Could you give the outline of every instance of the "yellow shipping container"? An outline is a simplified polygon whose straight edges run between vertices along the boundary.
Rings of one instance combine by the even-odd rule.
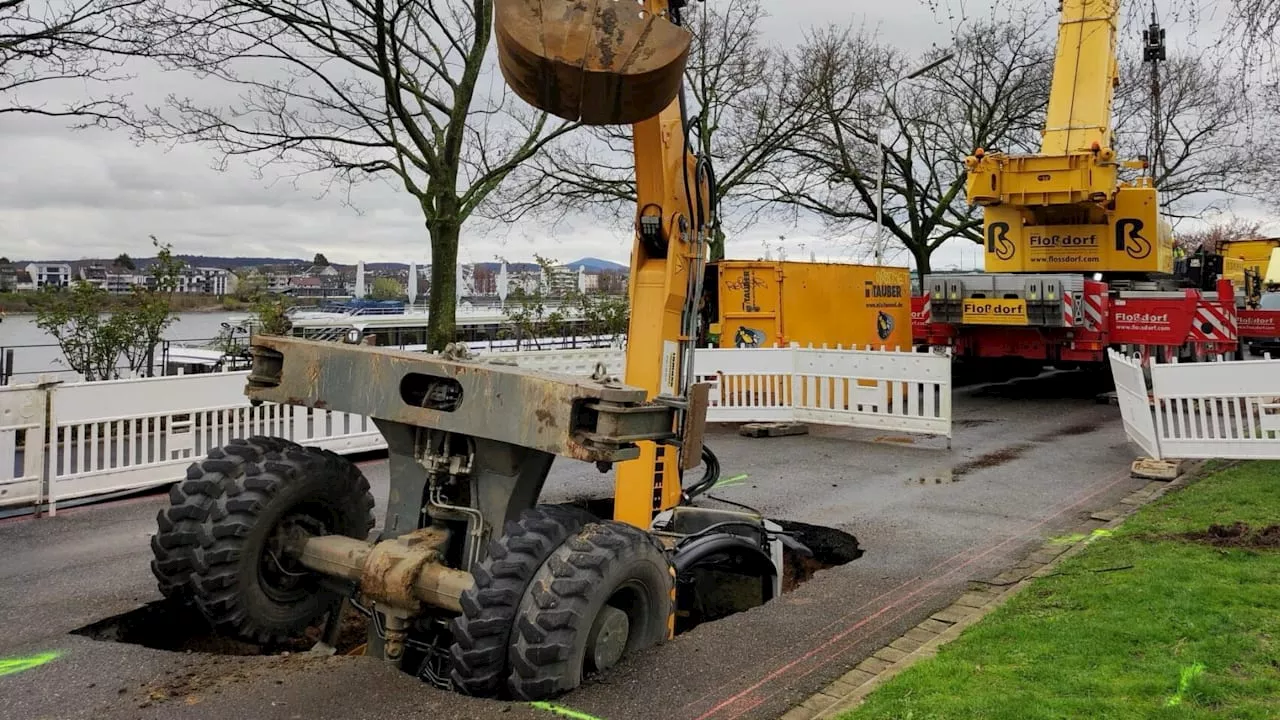
[[[912,344],[910,280],[908,268],[807,262],[726,260],[715,262],[719,347],[784,347],[792,343],[848,347],[883,346],[908,349]]]

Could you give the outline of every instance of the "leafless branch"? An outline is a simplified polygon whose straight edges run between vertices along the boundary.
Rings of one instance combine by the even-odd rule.
[[[166,69],[185,71],[208,81],[216,100],[172,96],[135,127],[148,140],[201,143],[216,148],[222,161],[241,157],[262,172],[269,166],[296,168],[299,174],[316,173],[348,185],[379,177],[393,180],[417,200],[432,247],[431,346],[451,342],[457,246],[462,225],[475,214],[494,213],[495,192],[512,172],[574,126],[531,110],[509,93],[487,51],[493,32],[493,0],[152,0],[146,20]]]
[[[977,21],[963,28],[954,45],[956,57],[939,69],[889,90],[892,82],[906,71],[909,60],[865,32],[830,26],[810,35],[800,51],[798,66],[804,69],[803,85],[813,90],[818,122],[808,125],[787,148],[787,168],[775,177],[778,199],[821,217],[836,229],[876,227],[881,150],[884,156],[884,203],[882,223],[886,232],[910,251],[922,271],[928,271],[931,252],[949,239],[979,239],[980,214],[966,202],[963,159],[977,147],[1025,152],[1035,149],[1048,93],[1048,61],[1053,51],[1037,30],[1044,20],[1027,13],[1015,13],[1001,19]]]
[[[131,79],[123,69],[128,58],[145,54],[147,50],[145,39],[130,20],[146,0],[3,0],[0,4],[0,114],[21,114],[70,119],[75,128],[91,126],[116,127],[125,119],[128,112],[127,97],[108,92],[112,86]],[[53,103],[47,99],[71,83],[76,83],[76,101]]]

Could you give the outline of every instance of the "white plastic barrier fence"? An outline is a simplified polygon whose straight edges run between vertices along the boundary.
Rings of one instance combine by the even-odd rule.
[[[1280,360],[1260,360],[1150,364],[1151,390],[1148,398],[1144,386],[1127,405],[1121,397],[1121,409],[1128,437],[1154,458],[1199,459],[1280,459]],[[1111,364],[1119,392],[1122,376],[1132,376],[1136,361],[1112,352]],[[1127,385],[1135,382],[1132,377],[1126,377]]]
[[[48,393],[39,384],[3,386],[0,390],[0,506],[34,504],[40,501],[43,477],[44,442]]]
[[[796,421],[943,436],[951,439],[951,356],[944,350],[926,353],[880,349],[803,348],[796,346],[785,348],[759,349],[700,349],[695,356],[695,379],[713,383],[707,420],[715,422],[734,421]]]
[[[370,420],[358,415],[265,403],[253,408],[244,393],[248,372],[227,372],[73,384],[54,387],[51,392],[51,434],[47,497],[51,515],[55,513],[57,501],[90,495],[145,488],[174,481],[192,461],[236,437],[271,435],[344,453],[385,449],[385,441]]]
[[[617,348],[597,348],[591,349],[548,351],[515,351],[496,353],[481,353],[479,356],[499,362],[511,362],[523,368],[539,371],[589,377],[594,374],[597,364],[603,364],[610,375],[621,377],[625,366],[625,351]]]
[[[1139,356],[1131,356],[1114,351],[1110,352],[1110,363],[1123,422],[1127,436],[1149,456],[1157,459],[1161,456],[1153,418],[1149,406],[1150,401],[1142,361]]]
[[[52,516],[59,501],[164,485],[181,477],[187,465],[236,437],[272,435],[346,454],[383,449],[386,443],[369,418],[352,414],[267,403],[252,407],[244,393],[248,372],[235,371],[86,383],[0,386],[0,506],[47,504]],[[791,348],[701,349],[695,353],[695,377],[713,384],[708,419],[713,422],[789,420],[951,436],[950,359],[948,355],[880,350]],[[589,377],[602,362],[610,376],[623,376],[626,358],[620,349],[512,352],[500,355],[524,368]]]
[[[794,368],[794,350],[790,348],[744,348],[740,349],[700,349],[695,352],[694,367],[695,382],[711,382],[707,420],[714,422],[784,421],[794,419],[792,372]]]

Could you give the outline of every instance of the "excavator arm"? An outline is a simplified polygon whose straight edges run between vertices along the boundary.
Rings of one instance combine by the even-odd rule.
[[[700,424],[701,416],[691,397],[693,344],[697,328],[696,300],[700,295],[712,209],[710,168],[693,157],[686,140],[687,121],[681,87],[692,36],[679,22],[684,0],[496,0],[495,23],[500,68],[508,85],[526,102],[550,114],[589,125],[632,124],[637,203],[629,282],[630,308],[625,383],[645,390],[653,401],[677,406],[680,425]],[[640,442],[640,457],[617,465],[614,518],[646,529],[656,514],[680,504],[681,470],[699,463],[696,445],[663,444]],[[677,437],[701,437],[698,429],[677,428]]]

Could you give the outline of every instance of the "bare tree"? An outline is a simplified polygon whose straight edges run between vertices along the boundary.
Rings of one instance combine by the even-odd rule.
[[[761,43],[759,23],[766,16],[758,0],[719,0],[700,4],[699,10],[681,19],[693,35],[693,45],[684,75],[690,125],[689,150],[701,159],[710,161],[715,176],[713,205],[723,208],[716,220],[729,222],[729,230],[749,224],[765,206],[769,192],[762,180],[809,115],[793,64],[785,54]],[[520,171],[523,181],[510,186],[504,219],[513,220],[532,212],[563,218],[568,211],[587,212],[605,219],[630,221],[635,212],[636,194],[631,129],[625,126],[597,126],[582,129],[562,139]],[[710,247],[711,260],[723,258],[726,230],[721,221],[714,223]]]
[[[1115,148],[1124,157],[1148,156],[1151,174],[1160,193],[1164,212],[1172,218],[1197,217],[1222,210],[1221,204],[1235,197],[1256,196],[1260,193],[1259,178],[1267,171],[1265,139],[1252,132],[1253,106],[1249,98],[1231,79],[1220,74],[1222,60],[1205,54],[1171,56],[1158,67],[1158,104],[1153,100],[1152,67],[1134,60],[1121,61],[1121,80],[1114,103]]]
[[[966,201],[964,158],[976,148],[1016,152],[1036,149],[1048,96],[1050,47],[1038,29],[1044,19],[1016,13],[1000,20],[983,20],[961,29],[954,44],[956,56],[942,68],[915,79],[900,94],[889,91],[891,82],[908,71],[908,58],[863,33],[831,26],[811,36],[800,51],[798,66],[804,69],[802,82],[816,103],[817,122],[805,128],[788,149],[789,163],[772,177],[780,200],[821,217],[833,229],[841,231],[876,227],[880,172],[884,172],[883,228],[912,254],[919,272],[929,272],[931,253],[950,239],[980,240],[981,213]],[[931,62],[941,53],[928,53],[921,62]],[[886,164],[880,166],[882,147]]]
[[[493,0],[152,0],[150,29],[162,38],[166,66],[214,78],[238,90],[238,101],[208,104],[176,96],[150,114],[143,136],[210,144],[225,158],[244,157],[260,169],[277,162],[348,184],[379,176],[404,188],[419,204],[431,245],[428,346],[437,351],[454,340],[456,262],[461,229],[516,167],[536,154],[545,143],[575,126],[520,107],[486,56],[493,29]]]
[[[110,84],[128,80],[122,66],[130,56],[143,54],[147,46],[128,19],[145,0],[0,0],[0,114],[22,114],[73,119],[75,127],[118,125],[128,111],[124,98],[111,94],[91,99],[84,96]],[[60,85],[75,83],[75,101],[62,104],[49,103],[46,96],[58,94]]]
[[[1274,51],[1280,48],[1280,0],[1230,0],[1231,10],[1227,25],[1229,30],[1238,34],[1245,42],[1245,47],[1250,51],[1260,49]]]

